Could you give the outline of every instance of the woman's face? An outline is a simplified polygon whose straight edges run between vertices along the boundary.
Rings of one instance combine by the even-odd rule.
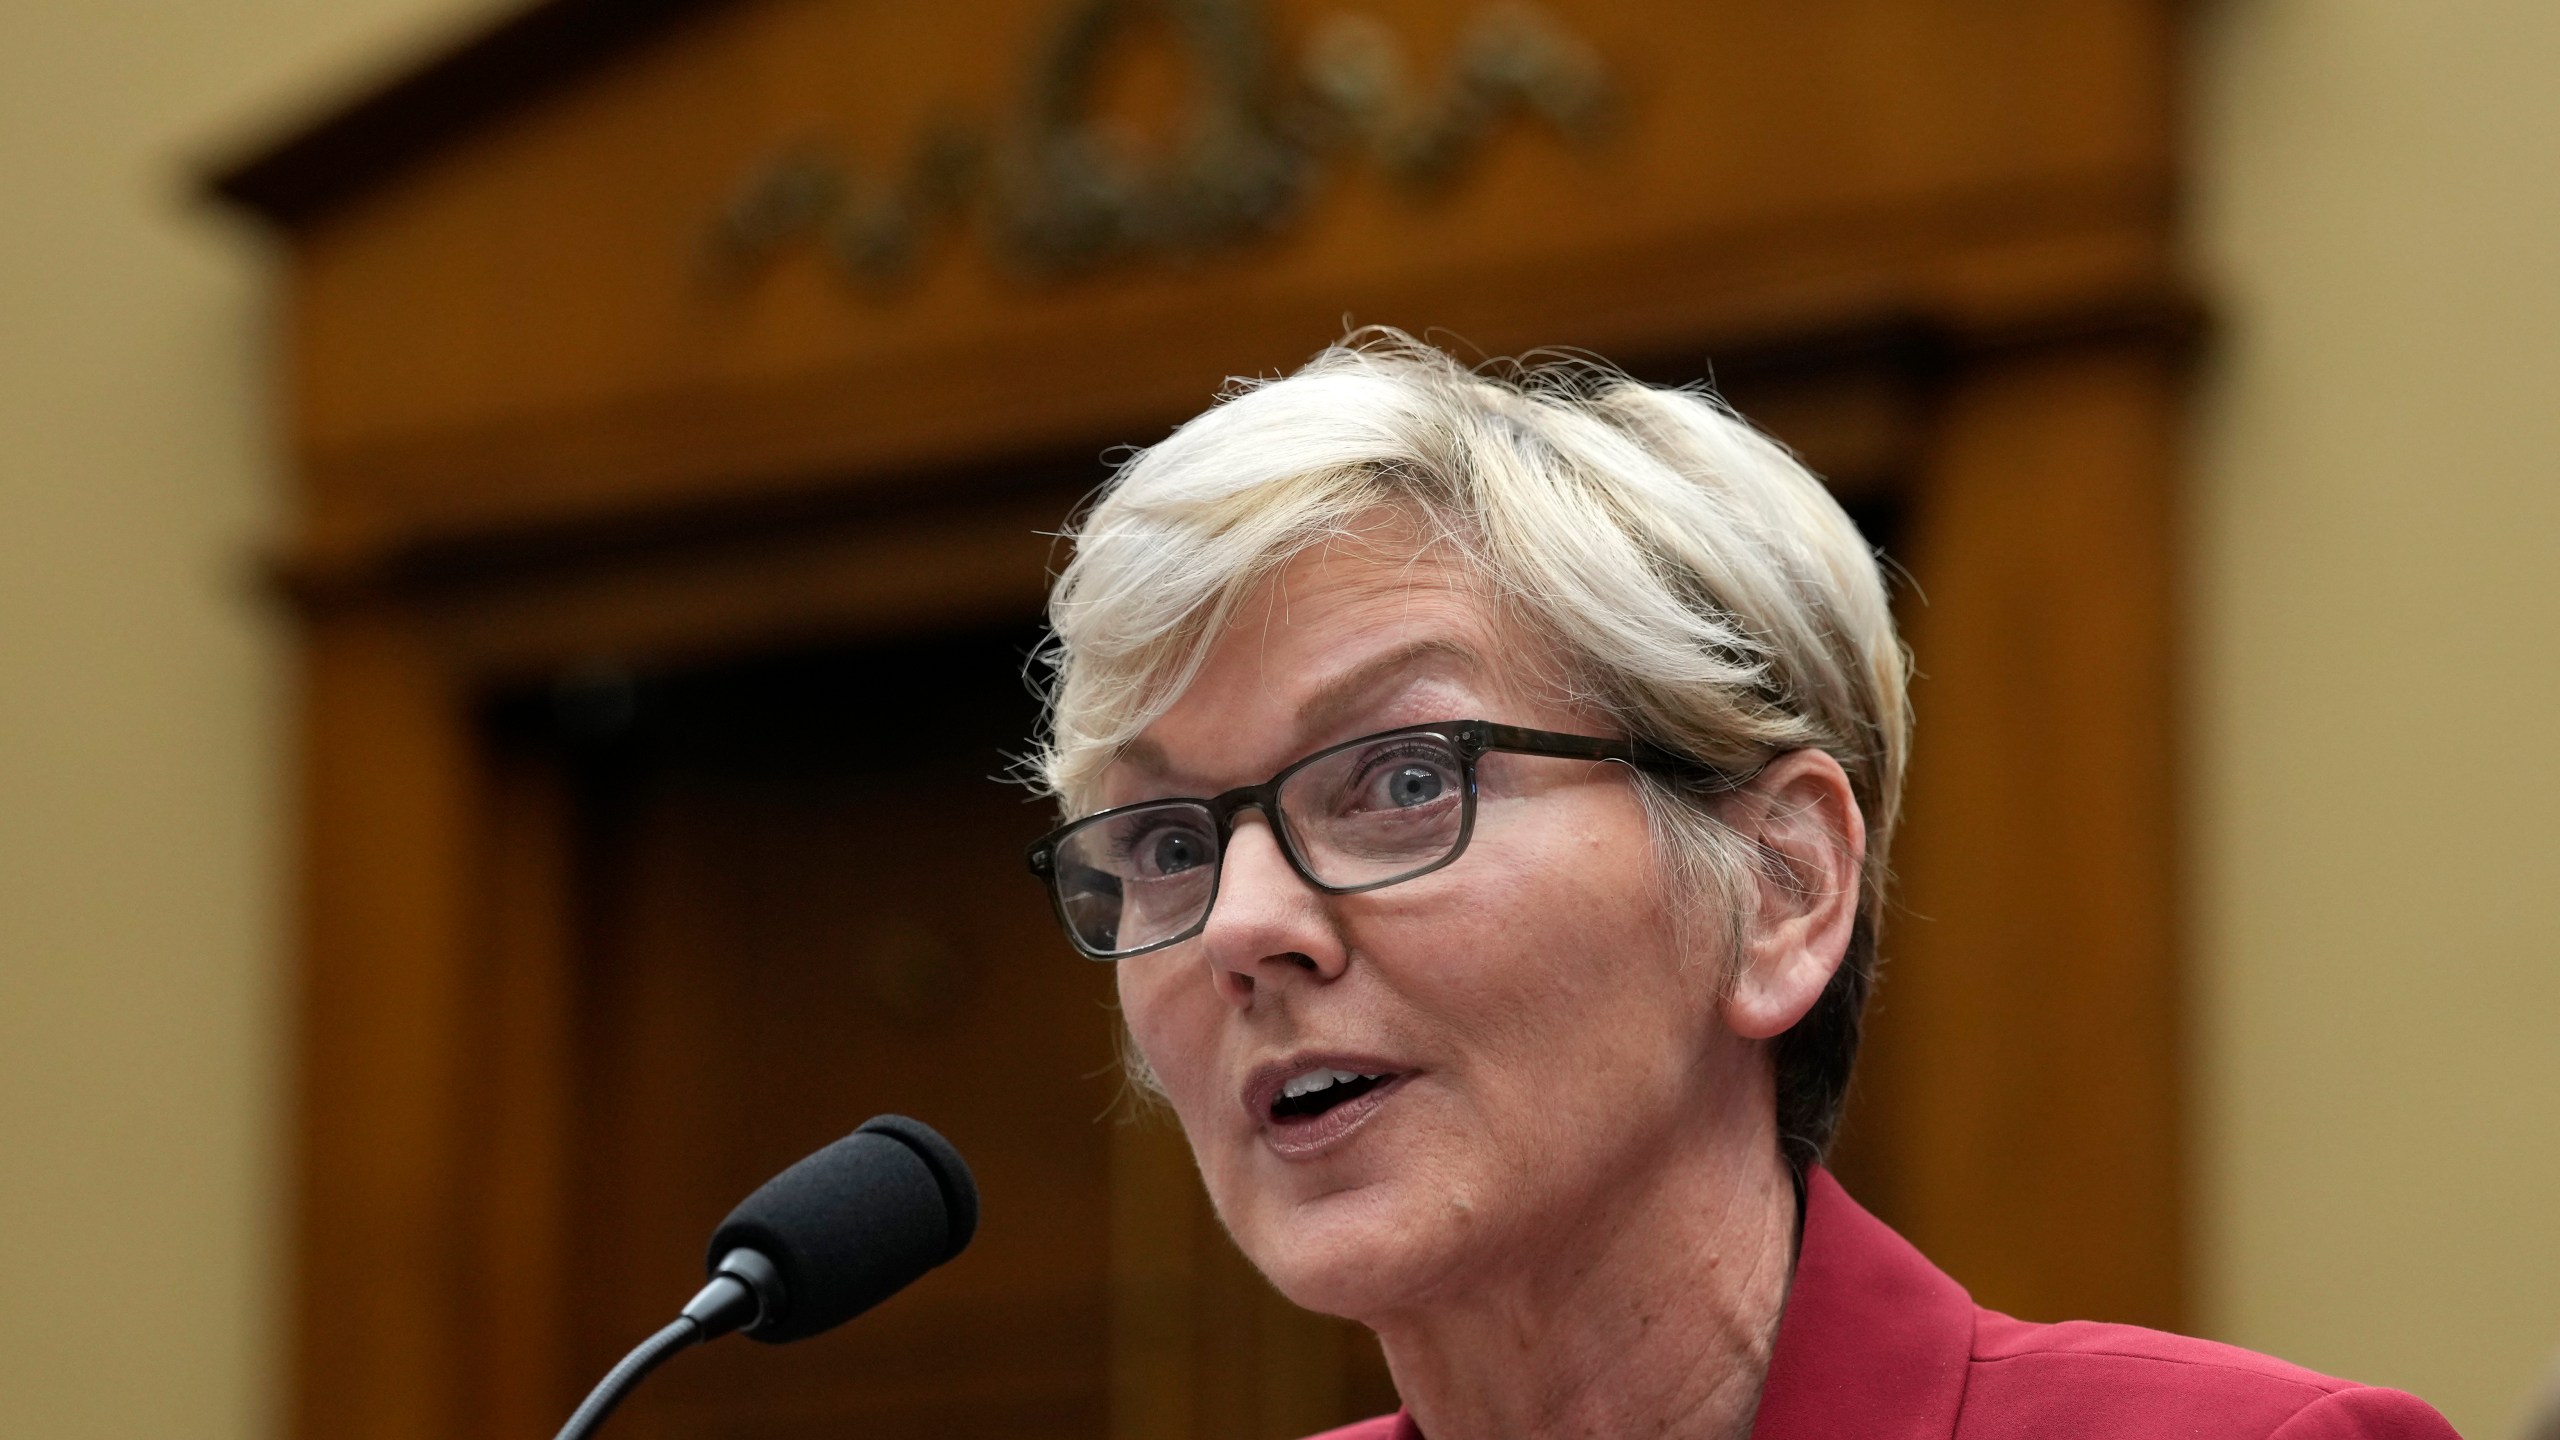
[[[1368,894],[1325,896],[1289,869],[1258,811],[1238,817],[1214,910],[1197,939],[1118,963],[1119,992],[1131,1034],[1177,1110],[1218,1211],[1248,1257],[1296,1303],[1374,1323],[1501,1270],[1568,1253],[1577,1228],[1598,1224],[1729,1117],[1767,1112],[1766,1065],[1718,1021],[1718,956],[1684,954],[1661,891],[1647,819],[1628,771],[1616,765],[1493,754],[1482,760],[1477,828],[1463,856],[1440,871]],[[1607,733],[1603,721],[1556,698],[1551,661],[1435,557],[1373,532],[1369,540],[1308,551],[1240,609],[1189,688],[1112,769],[1100,803],[1213,793],[1262,780],[1312,749],[1403,724],[1474,718],[1583,733]],[[1318,1115],[1273,1113],[1284,1084],[1326,1070],[1384,1079]]]

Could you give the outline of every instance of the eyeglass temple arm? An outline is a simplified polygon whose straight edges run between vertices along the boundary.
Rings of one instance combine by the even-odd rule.
[[[1586,736],[1483,722],[1464,727],[1469,733],[1462,737],[1481,749],[1559,757],[1623,762],[1645,768],[1675,771],[1711,778],[1723,786],[1739,786],[1749,778],[1648,743]]]

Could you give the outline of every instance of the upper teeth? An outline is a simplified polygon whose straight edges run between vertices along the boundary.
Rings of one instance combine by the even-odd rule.
[[[1284,1084],[1281,1094],[1283,1098],[1295,1098],[1322,1089],[1360,1079],[1377,1079],[1377,1075],[1367,1075],[1343,1070],[1317,1069],[1291,1079]]]

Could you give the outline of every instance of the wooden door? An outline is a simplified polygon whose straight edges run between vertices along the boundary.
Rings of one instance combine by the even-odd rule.
[[[599,1374],[699,1283],[701,1245],[726,1210],[770,1174],[881,1111],[907,1111],[943,1130],[972,1162],[990,1199],[976,1243],[952,1266],[855,1327],[776,1353],[749,1344],[717,1347],[662,1376],[622,1422],[635,1436],[870,1434],[1088,1437],[1105,1429],[1111,1020],[1107,972],[1060,956],[1045,909],[1014,858],[1046,821],[1024,793],[993,781],[1028,729],[1018,643],[1007,633],[810,654],[626,682],[617,717],[611,678],[588,678],[568,723],[612,728],[566,739],[564,762],[578,768],[584,925],[572,1294],[575,1369]]]
[[[615,1423],[634,1436],[791,1437],[875,1433],[1094,1440],[1178,1435],[1243,1440],[1299,1435],[1394,1405],[1373,1349],[1354,1327],[1297,1313],[1255,1276],[1215,1226],[1175,1127],[1129,1095],[1119,1070],[1110,971],[1070,952],[1018,857],[1051,813],[1006,774],[1036,723],[1023,669],[1036,629],[1004,626],[871,646],[827,647],[641,676],[593,666],[498,701],[493,738],[522,763],[548,767],[571,802],[571,1107],[562,1388],[605,1369],[700,1282],[700,1246],[727,1208],[771,1173],[879,1111],[905,1110],[943,1130],[970,1160],[986,1196],[981,1231],[962,1258],[853,1326],[777,1352],[739,1343],[713,1349],[656,1379]]]

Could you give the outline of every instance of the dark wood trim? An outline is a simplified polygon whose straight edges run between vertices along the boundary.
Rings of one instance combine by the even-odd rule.
[[[544,93],[695,17],[724,8],[734,0],[539,0],[371,88],[238,153],[206,165],[202,191],[288,228],[308,223],[458,137],[501,120]],[[2169,10],[2184,10],[2188,0],[2162,0]]]
[[[797,548],[829,536],[867,532],[890,534],[963,508],[1008,511],[1030,502],[1052,521],[1109,474],[1101,456],[1111,442],[1099,438],[1085,447],[989,458],[968,466],[871,474],[845,472],[814,477],[806,485],[737,490],[554,520],[410,535],[356,561],[335,561],[288,548],[266,556],[261,577],[270,592],[307,616],[376,604],[435,605],[571,576],[641,572],[718,555]]]
[[[536,97],[729,0],[541,0],[400,75],[397,79],[240,156],[212,165],[204,190],[287,228],[305,224],[462,135],[499,122]]]
[[[418,437],[377,449],[346,473],[403,478],[388,512],[347,533],[304,535],[275,554],[267,569],[274,586],[302,608],[321,610],[379,593],[423,596],[510,576],[836,526],[915,507],[1004,498],[1024,490],[1097,485],[1107,472],[1100,458],[1113,444],[1152,438],[1193,411],[1209,391],[1204,381],[1196,390],[1133,398],[1130,384],[1055,425],[1031,447],[982,448],[962,464],[939,464],[925,454],[893,455],[884,469],[842,444],[830,463],[741,465],[700,485],[624,486],[611,503],[533,507],[519,499],[558,475],[616,476],[615,462],[668,464],[694,457],[678,444],[584,456],[585,466],[541,463],[567,432],[614,435],[650,423],[634,406],[503,423],[464,433]],[[1965,364],[2051,348],[2120,342],[2186,355],[2206,329],[2205,309],[2183,286],[2159,280],[2062,298],[2033,313],[1977,321],[1894,306],[1817,326],[1736,326],[1722,339],[1616,349],[1639,377],[1669,384],[1708,380],[1760,422],[1795,437],[1813,466],[1844,493],[1868,491],[1914,441],[1905,433],[1919,398]],[[696,452],[742,454],[761,436],[808,433],[817,423],[841,424],[842,396],[862,388],[851,377],[784,387],[786,406],[771,391],[693,396],[660,410],[682,410]],[[1105,418],[1103,403],[1128,407]]]

